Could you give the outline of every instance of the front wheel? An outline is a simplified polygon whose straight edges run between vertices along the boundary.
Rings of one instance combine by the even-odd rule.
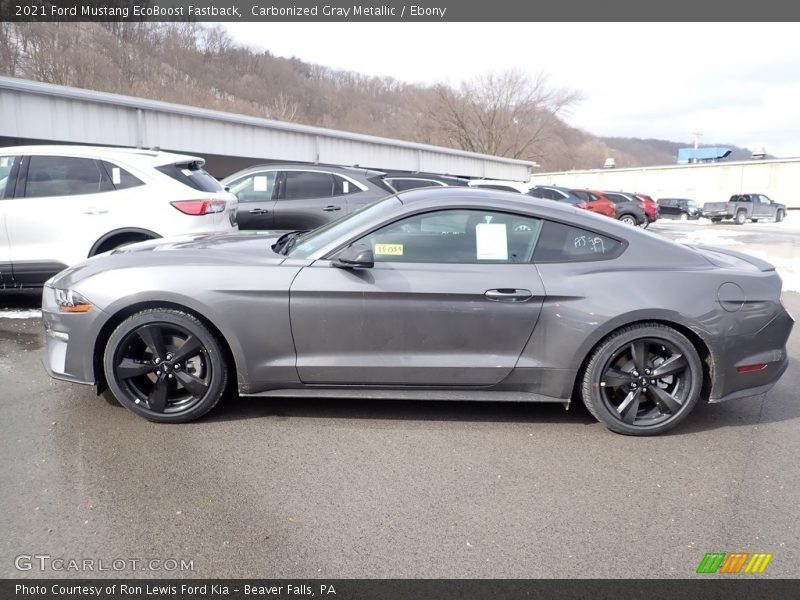
[[[637,222],[634,216],[629,214],[626,214],[619,217],[619,221],[625,224],[633,226],[636,226]]]
[[[775,222],[780,222],[784,219],[785,215],[784,211],[782,210],[777,210],[775,218]]]
[[[221,398],[226,388],[227,368],[222,352],[222,346],[213,333],[198,318],[182,311],[170,309],[148,309],[135,314],[123,321],[110,336],[104,354],[104,369],[109,388],[120,404],[148,420],[164,423],[181,423],[197,419],[213,408]]]
[[[683,212],[682,212],[679,217],[680,221],[687,221],[688,219],[689,218],[687,213]]]
[[[623,328],[602,342],[592,354],[584,373],[581,390],[583,400],[590,412],[611,431],[627,435],[646,436],[659,434],[673,428],[686,418],[699,399],[703,382],[703,372],[700,358],[692,343],[681,333],[667,326],[656,323],[647,323]]]

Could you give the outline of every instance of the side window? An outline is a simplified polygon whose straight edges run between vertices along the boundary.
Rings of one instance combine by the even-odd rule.
[[[397,178],[393,179],[386,179],[398,192],[401,191],[426,187],[433,187],[440,186],[440,184],[432,180],[405,178]]]
[[[31,156],[28,169],[25,196],[30,197],[59,196],[90,194],[114,190],[110,179],[97,160],[85,158],[56,156]]]
[[[308,199],[330,197],[334,196],[334,181],[332,175],[328,173],[312,171],[285,171],[284,191],[283,196],[284,199]]]
[[[761,204],[771,204],[772,202],[772,200],[766,196],[765,195],[761,195],[759,196]]]
[[[362,189],[348,179],[337,174],[332,174],[335,186],[334,195],[347,195],[362,192]]]
[[[566,262],[614,258],[620,254],[624,248],[623,243],[615,239],[573,226],[546,220],[533,258],[535,262]]]
[[[0,199],[5,198],[13,197],[16,180],[16,174],[21,158],[18,156],[0,156]]]
[[[120,190],[127,189],[144,185],[144,183],[136,177],[124,169],[114,164],[107,161],[101,161],[107,173],[111,178],[112,184],[116,190]]]
[[[270,201],[273,197],[277,171],[262,171],[256,172],[234,181],[229,186],[230,192],[237,196],[238,200],[244,203],[251,202]]]
[[[445,210],[414,215],[386,226],[364,237],[359,241],[372,248],[376,262],[459,263],[527,263],[531,261],[541,228],[541,220],[531,217],[490,211],[468,210]]]

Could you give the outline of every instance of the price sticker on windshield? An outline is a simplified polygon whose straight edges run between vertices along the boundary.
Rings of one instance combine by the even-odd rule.
[[[377,243],[374,246],[374,254],[378,255],[382,255],[401,256],[404,254],[404,244],[399,244]]]

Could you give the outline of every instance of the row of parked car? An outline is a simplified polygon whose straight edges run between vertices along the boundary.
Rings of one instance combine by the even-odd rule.
[[[465,186],[503,190],[569,204],[633,225],[645,227],[674,208],[681,217],[683,205],[658,204],[645,194],[577,189],[492,180],[476,180],[432,174],[375,171],[365,168],[291,164],[270,164],[247,168],[219,181],[204,170],[204,159],[157,150],[44,145],[0,148],[0,288],[37,287],[59,271],[86,258],[128,244],[160,237],[233,230],[311,230],[387,195],[419,187],[444,186]],[[691,208],[688,219],[696,216]]]

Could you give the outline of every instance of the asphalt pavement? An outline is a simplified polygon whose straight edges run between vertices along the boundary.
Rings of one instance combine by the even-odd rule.
[[[800,570],[800,480],[797,469],[800,448],[800,327],[796,327],[789,344],[791,367],[767,398],[701,406],[675,432],[655,438],[630,438],[608,432],[577,402],[567,412],[560,406],[488,403],[239,398],[222,404],[201,421],[183,425],[153,425],[95,395],[93,389],[49,380],[39,364],[43,341],[40,318],[0,319],[0,449],[4,458],[0,465],[0,577],[186,577],[387,578],[692,577],[706,552],[765,552],[775,554],[762,577],[796,577]],[[108,571],[53,570],[53,559],[93,560]],[[189,571],[142,570],[149,559],[192,561]],[[17,309],[36,308],[36,295],[3,299]],[[784,301],[795,317],[800,316],[800,294],[787,292]],[[124,560],[124,568],[114,570],[113,560]]]

